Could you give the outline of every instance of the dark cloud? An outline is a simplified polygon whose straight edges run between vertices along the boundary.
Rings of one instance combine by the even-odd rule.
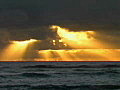
[[[42,40],[43,45],[41,45],[42,49],[48,48],[52,48],[50,44],[50,40],[47,39],[49,38],[54,39],[56,34],[48,27],[51,25],[59,25],[69,29],[73,31],[88,30],[94,30],[100,32],[96,37],[97,38],[103,41],[114,44],[118,47],[119,47],[119,33],[120,25],[119,27],[120,21],[120,9],[119,5],[120,1],[118,0],[51,0],[23,0],[2,0],[0,3],[0,40],[2,43],[6,43],[3,41],[16,40],[24,40],[33,38],[34,39]]]
[[[34,25],[39,24],[45,25],[58,23],[61,24],[68,23],[68,24],[73,22],[74,25],[75,21],[77,23],[107,23],[111,24],[116,23],[120,23],[119,18],[120,20],[120,15],[119,8],[120,10],[119,4],[119,0],[98,0],[51,0],[53,1],[46,0],[42,1],[38,0],[19,0],[21,1],[12,0],[10,1],[6,0],[4,1],[0,1],[0,7],[1,9],[0,14],[1,14],[0,16],[4,17],[1,22],[8,23],[8,24],[15,23],[19,23],[21,26],[21,22],[22,23],[29,25],[30,24]],[[30,20],[26,23],[23,23],[28,20],[28,19]],[[66,21],[68,22],[65,22]]]
[[[0,23],[3,24],[9,25],[12,24],[10,25],[15,24],[25,24],[23,23],[27,22],[28,18],[27,14],[23,11],[21,10],[16,10],[18,9],[14,10],[2,10],[0,13]]]

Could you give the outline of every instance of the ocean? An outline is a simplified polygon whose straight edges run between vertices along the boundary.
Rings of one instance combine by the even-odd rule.
[[[0,90],[120,90],[120,62],[0,62]]]

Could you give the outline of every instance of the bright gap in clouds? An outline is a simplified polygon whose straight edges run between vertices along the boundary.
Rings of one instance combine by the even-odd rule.
[[[65,28],[62,28],[58,26],[52,26],[51,29],[55,31],[56,31],[57,34],[63,43],[68,45],[69,46],[74,49],[81,49],[86,48],[86,49],[90,48],[94,49],[92,48],[99,48],[100,49],[105,48],[109,48],[110,46],[105,43],[104,43],[96,38],[97,32],[93,31],[89,30],[91,31],[84,31],[74,32],[69,30]]]

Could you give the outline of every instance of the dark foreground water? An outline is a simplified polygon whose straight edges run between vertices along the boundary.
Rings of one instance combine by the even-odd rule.
[[[120,90],[120,62],[0,62],[0,90]]]

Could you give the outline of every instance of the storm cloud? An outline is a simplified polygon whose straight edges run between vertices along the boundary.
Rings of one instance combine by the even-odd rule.
[[[35,39],[42,40],[43,45],[39,45],[36,47],[41,46],[41,49],[49,48],[53,48],[52,47],[49,41],[56,38],[56,33],[52,31],[49,27],[52,25],[58,25],[69,29],[69,30],[77,32],[77,31],[86,30],[93,30],[100,33],[95,37],[103,41],[109,43],[107,44],[112,44],[116,47],[114,48],[119,48],[120,43],[119,42],[119,34],[120,25],[119,27],[120,21],[119,22],[120,16],[120,9],[119,5],[120,1],[118,0],[68,0],[51,0],[53,1],[47,0],[42,1],[38,0],[5,0],[0,2],[0,40],[3,44],[10,40],[27,40],[32,38]]]

